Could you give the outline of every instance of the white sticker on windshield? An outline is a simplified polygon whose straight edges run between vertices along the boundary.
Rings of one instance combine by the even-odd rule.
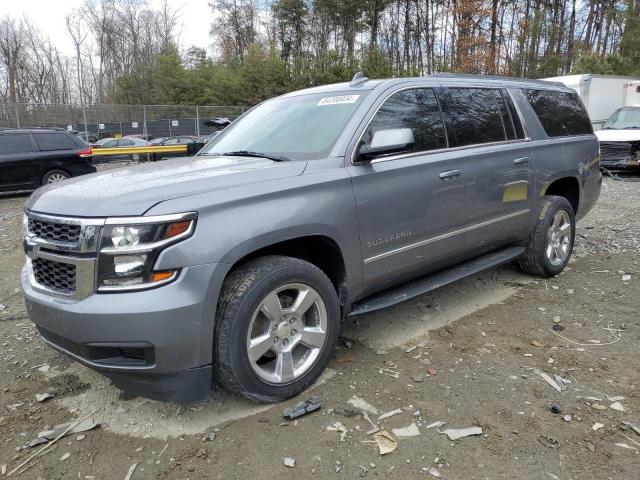
[[[320,106],[324,105],[347,104],[355,103],[358,99],[360,95],[340,95],[342,96],[325,97],[320,100],[317,105]]]

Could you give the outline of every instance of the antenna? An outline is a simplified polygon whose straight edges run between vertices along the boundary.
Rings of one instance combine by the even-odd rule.
[[[352,79],[350,83],[350,87],[354,87],[364,83],[369,80],[363,73],[362,71],[357,71],[359,72],[356,72]]]

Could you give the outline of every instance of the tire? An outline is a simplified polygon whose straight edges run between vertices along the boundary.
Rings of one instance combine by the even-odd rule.
[[[543,277],[551,277],[559,274],[567,265],[571,256],[575,239],[575,214],[571,205],[566,198],[557,196],[546,196],[542,198],[540,209],[535,226],[526,246],[525,252],[519,262],[520,268],[527,273]],[[565,233],[569,234],[567,238],[563,237]]]
[[[249,262],[230,273],[223,285],[217,308],[214,341],[214,379],[223,387],[254,401],[273,402],[285,400],[302,392],[318,378],[328,363],[339,334],[340,322],[340,307],[335,289],[328,277],[318,268],[303,260],[281,256],[265,256]],[[301,304],[297,312],[293,308],[297,299]],[[250,349],[250,342],[259,346]]]
[[[57,183],[61,181],[65,180],[71,177],[68,172],[58,169],[54,169],[47,172],[43,175],[41,183],[44,186],[53,183]]]

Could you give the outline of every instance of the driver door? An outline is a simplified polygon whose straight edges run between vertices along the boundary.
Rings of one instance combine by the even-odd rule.
[[[465,237],[463,229],[467,221],[467,205],[465,156],[459,152],[448,150],[447,135],[435,88],[412,87],[400,90],[387,97],[369,123],[356,149],[365,150],[376,131],[409,128],[413,131],[414,143],[405,151],[381,156],[362,162],[356,157],[347,167],[351,176],[357,207],[366,295],[414,278],[420,277],[445,266],[457,263],[465,255]]]

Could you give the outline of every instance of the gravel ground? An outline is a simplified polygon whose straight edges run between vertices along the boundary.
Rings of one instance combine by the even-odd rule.
[[[135,463],[132,479],[269,478],[411,478],[490,479],[502,478],[553,479],[638,479],[640,436],[623,421],[640,426],[639,370],[640,308],[640,183],[630,176],[621,181],[606,178],[598,206],[579,225],[575,254],[569,267],[557,278],[541,280],[521,275],[512,265],[482,274],[393,308],[360,318],[358,325],[347,325],[329,369],[318,384],[302,397],[277,405],[253,404],[222,393],[209,404],[181,406],[133,398],[117,390],[106,379],[46,348],[26,316],[18,286],[23,257],[20,236],[22,208],[27,196],[0,197],[0,345],[0,469],[12,470],[40,448],[25,446],[48,427],[88,416],[101,425],[95,429],[60,440],[17,478],[123,479]],[[369,413],[375,423],[379,414],[400,408],[400,413],[379,421],[379,428],[391,433],[396,450],[381,456],[374,436],[366,434],[370,427],[350,400],[364,400],[379,413]],[[282,409],[312,395],[321,395],[324,408],[290,423],[282,418]],[[481,427],[482,434],[452,441],[429,424],[446,421],[444,428]],[[558,392],[545,381],[540,372],[568,379],[565,390]],[[419,436],[401,437],[392,431],[415,423]],[[46,392],[54,396],[39,403],[35,396]],[[295,467],[285,467],[284,458],[295,459]]]

